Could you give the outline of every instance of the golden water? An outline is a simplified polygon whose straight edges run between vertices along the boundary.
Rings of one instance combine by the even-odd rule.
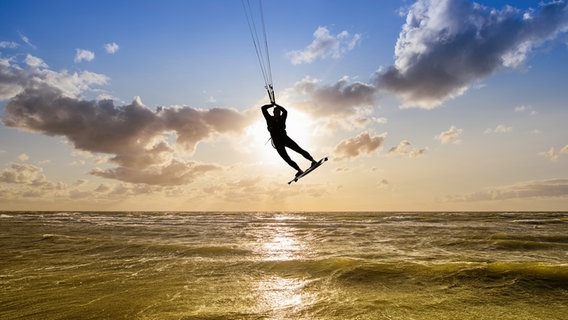
[[[568,319],[568,213],[356,213],[233,213],[211,212],[202,213],[62,212],[3,212],[0,218],[0,319],[406,319]]]

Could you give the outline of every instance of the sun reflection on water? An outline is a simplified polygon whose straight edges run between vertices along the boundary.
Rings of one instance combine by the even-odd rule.
[[[289,315],[296,314],[302,309],[311,304],[314,299],[314,294],[306,290],[306,287],[310,281],[299,277],[287,276],[281,276],[273,274],[268,274],[256,283],[258,296],[257,307],[264,311],[265,314],[270,314],[270,319],[289,319]],[[299,264],[309,250],[308,245],[297,234],[297,229],[290,224],[295,221],[294,217],[282,216],[274,217],[274,222],[269,228],[265,229],[265,233],[262,238],[262,243],[259,248],[262,260],[272,262],[298,260]]]
[[[311,298],[311,294],[303,290],[308,281],[304,280],[278,277],[279,276],[270,276],[261,281],[258,282],[257,287],[258,293],[260,294],[259,305],[266,312],[272,313],[273,319],[285,319],[287,311],[293,313],[307,304]]]
[[[285,234],[279,233],[273,237],[269,242],[265,242],[263,245],[264,260],[270,261],[281,260],[292,260],[298,257],[301,253],[302,248],[302,244],[292,237],[288,236]]]
[[[289,225],[290,220],[295,221],[293,217],[283,216],[274,217],[274,222],[269,228],[265,229],[265,234],[261,237],[262,244],[260,248],[261,252],[262,260],[269,261],[284,261],[297,259],[301,259],[307,252],[307,244],[297,236],[295,227]]]

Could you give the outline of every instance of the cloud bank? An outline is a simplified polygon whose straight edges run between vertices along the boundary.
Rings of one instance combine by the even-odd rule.
[[[176,157],[176,150],[184,150],[190,153],[194,152],[198,143],[219,134],[238,134],[254,120],[235,110],[227,108],[216,108],[204,110],[190,107],[159,108],[155,111],[148,109],[137,97],[131,104],[118,106],[110,100],[88,101],[80,97],[83,92],[90,89],[92,85],[105,84],[107,80],[105,76],[87,72],[71,74],[44,69],[47,65],[38,58],[25,69],[15,65],[0,65],[0,95],[4,98],[12,96],[6,105],[3,121],[4,125],[50,136],[64,136],[76,150],[112,155],[109,161],[117,167],[104,169],[98,168],[91,171],[93,175],[129,182],[153,185],[178,185],[192,182],[197,176],[209,171],[221,169],[215,165],[182,160]]]
[[[23,185],[38,188],[44,191],[47,190],[61,190],[65,188],[65,184],[61,182],[53,182],[48,180],[43,172],[42,168],[30,164],[22,163],[23,164],[13,163],[0,171],[0,182],[16,185]]]
[[[405,106],[416,106],[424,108],[433,108],[447,99],[463,94],[471,84],[484,78],[504,68],[514,68],[524,63],[532,50],[568,30],[568,10],[565,1],[554,1],[542,4],[538,9],[524,11],[508,6],[500,10],[490,8],[465,0],[419,0],[411,6],[395,47],[395,64],[377,76],[377,86],[396,94],[403,100]]]
[[[568,179],[551,179],[547,180],[539,180],[524,182],[512,185],[493,188],[484,191],[458,196],[452,196],[448,198],[451,201],[476,201],[499,200],[530,198],[563,197],[568,197]]]

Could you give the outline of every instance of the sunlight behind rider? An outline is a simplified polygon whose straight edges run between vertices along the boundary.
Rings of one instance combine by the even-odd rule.
[[[270,133],[273,146],[285,162],[297,171],[296,178],[303,174],[303,170],[301,168],[288,154],[286,148],[290,149],[298,153],[311,162],[312,167],[318,165],[318,163],[309,152],[305,150],[289,137],[286,130],[288,112],[285,108],[275,103],[261,106],[261,110],[267,124],[267,128]],[[272,109],[273,114],[271,115],[267,110]]]

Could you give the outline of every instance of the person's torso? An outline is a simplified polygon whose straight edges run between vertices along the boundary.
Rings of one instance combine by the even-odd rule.
[[[278,118],[274,117],[271,117],[267,119],[267,128],[273,138],[276,137],[282,136],[286,136],[286,126],[285,121],[282,117]]]

